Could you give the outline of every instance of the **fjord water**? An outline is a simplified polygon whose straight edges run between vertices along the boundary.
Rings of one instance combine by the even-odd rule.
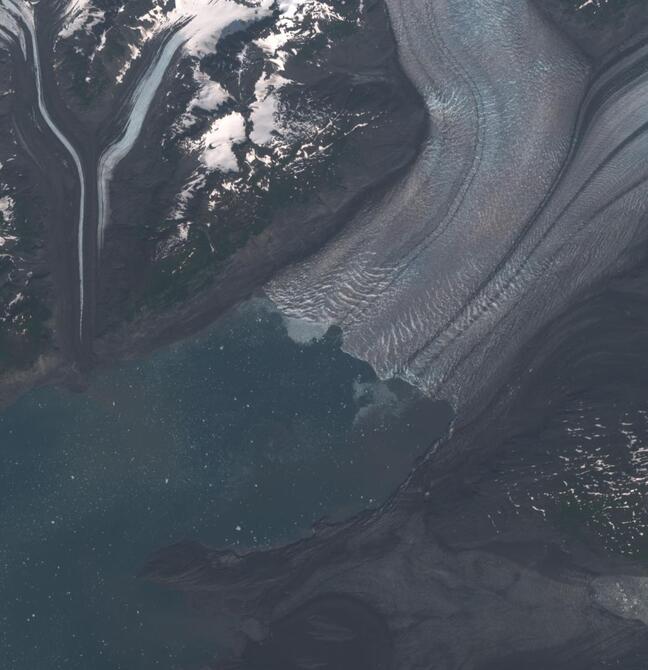
[[[0,472],[0,666],[5,670],[36,668],[77,670],[201,667],[215,647],[208,618],[178,603],[175,596],[138,581],[134,576],[148,556],[158,548],[185,538],[221,547],[243,548],[292,539],[308,533],[312,522],[325,516],[344,516],[384,500],[406,476],[413,462],[446,430],[451,417],[447,405],[421,400],[411,388],[378,382],[368,366],[343,354],[334,331],[308,343],[289,338],[282,317],[255,301],[201,337],[97,376],[84,394],[49,388],[32,392],[0,415],[1,464]]]

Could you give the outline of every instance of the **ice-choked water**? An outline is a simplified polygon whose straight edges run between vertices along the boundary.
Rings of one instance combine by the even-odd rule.
[[[371,363],[381,377],[399,375],[427,391],[451,397],[458,409],[479,398],[503,364],[535,330],[568,304],[569,299],[611,270],[642,228],[648,203],[647,164],[648,74],[645,67],[637,67],[643,49],[635,50],[591,82],[589,68],[575,48],[528,2],[516,0],[387,0],[404,67],[426,101],[432,122],[430,134],[415,166],[381,201],[367,204],[345,231],[315,256],[287,270],[268,287],[269,294],[283,311],[293,316],[342,326],[345,350]]]

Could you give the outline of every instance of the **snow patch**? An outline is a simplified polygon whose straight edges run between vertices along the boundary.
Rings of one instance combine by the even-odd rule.
[[[205,186],[206,180],[205,175],[198,173],[194,173],[184,186],[182,190],[177,196],[174,208],[169,218],[173,220],[179,220],[183,219],[186,213],[187,206],[198,190]]]
[[[203,137],[204,149],[201,156],[202,163],[210,170],[219,170],[223,172],[238,172],[238,162],[233,150],[233,145],[246,141],[245,119],[239,112],[232,112],[224,117],[214,121],[207,132]]]
[[[15,202],[11,196],[4,196],[0,198],[0,213],[5,223],[12,223],[14,220],[14,210]],[[0,238],[0,246],[4,246],[4,238]]]
[[[189,109],[193,110],[197,108],[209,111],[214,111],[229,99],[229,95],[225,89],[217,82],[212,81],[208,79],[202,86],[195,98],[190,102]]]
[[[253,127],[250,138],[255,143],[260,146],[269,145],[274,138],[277,131],[277,119],[279,111],[279,100],[277,92],[290,81],[278,74],[263,75],[257,82],[255,88],[255,96],[256,100],[251,106],[251,113],[250,117]]]
[[[66,9],[64,16],[64,23],[58,35],[62,39],[67,39],[72,37],[80,31],[91,32],[94,26],[102,23],[105,19],[105,15],[104,11],[94,6],[90,0],[72,0]]]
[[[186,22],[181,30],[187,39],[184,48],[187,53],[198,56],[203,56],[212,52],[225,27],[231,26],[237,22],[246,22],[257,21],[271,14],[273,0],[260,0],[251,6],[242,5],[228,0],[176,0],[174,10],[170,12],[167,18],[172,24]]]
[[[271,33],[256,40],[255,45],[263,51],[273,70],[264,73],[255,86],[255,101],[251,106],[251,119],[253,126],[251,140],[262,147],[272,143],[280,132],[279,121],[279,101],[278,92],[291,81],[283,76],[288,57],[295,51],[288,45],[291,41],[298,38],[304,40],[311,38],[322,31],[320,23],[344,19],[327,5],[316,0],[282,0],[279,4],[280,17]],[[311,28],[303,28],[307,19],[313,24]]]

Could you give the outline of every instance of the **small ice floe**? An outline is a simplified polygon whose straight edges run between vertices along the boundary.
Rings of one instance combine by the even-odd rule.
[[[289,338],[298,344],[307,344],[322,339],[329,329],[329,324],[325,323],[320,323],[309,321],[305,319],[295,318],[282,315],[287,334]]]

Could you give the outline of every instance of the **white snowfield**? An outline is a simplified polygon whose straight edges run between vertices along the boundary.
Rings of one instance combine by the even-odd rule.
[[[158,5],[142,18],[141,37],[145,43],[157,35],[166,34],[170,36],[149,64],[129,101],[129,113],[124,122],[122,134],[102,152],[98,168],[99,213],[98,247],[101,252],[110,218],[110,186],[116,166],[130,153],[142,130],[147,114],[169,68],[180,50],[197,59],[215,51],[222,32],[232,25],[253,23],[269,16],[278,9],[278,16],[269,35],[254,42],[264,53],[271,67],[265,68],[255,85],[255,98],[249,107],[249,128],[240,112],[232,112],[213,120],[199,139],[185,142],[185,147],[198,158],[199,165],[179,195],[173,218],[182,210],[192,196],[197,184],[203,183],[205,174],[214,171],[225,173],[238,172],[239,164],[233,148],[247,139],[261,147],[274,145],[283,128],[280,120],[278,91],[290,81],[282,75],[290,50],[289,43],[306,19],[315,19],[315,33],[322,22],[340,19],[327,5],[315,0],[293,0],[276,4],[271,0],[259,0],[255,3],[240,4],[231,0],[178,0],[171,12],[165,13]],[[196,109],[215,111],[231,97],[220,84],[211,80],[195,66],[194,77],[198,86],[198,92],[177,124],[179,128],[191,127]],[[137,58],[141,54],[137,45]]]
[[[276,6],[272,0],[260,0],[243,4],[230,0],[176,0],[172,11],[165,11],[161,1],[144,17],[140,31],[142,42],[131,49],[132,60],[141,57],[141,45],[158,36],[162,39],[162,47],[154,52],[129,99],[118,136],[102,150],[96,169],[98,195],[97,234],[98,251],[101,252],[110,218],[110,186],[116,167],[130,152],[141,133],[152,104],[170,67],[180,51],[199,58],[214,51],[223,31],[233,25],[251,23],[271,15]],[[80,198],[78,214],[79,336],[83,337],[85,307],[85,274],[84,241],[86,234],[85,201],[88,175],[84,172],[79,154],[53,120],[48,110],[42,87],[41,63],[36,34],[35,5],[24,0],[0,0],[0,40],[17,40],[26,59],[31,60],[37,87],[39,111],[47,125],[68,152],[75,166],[80,186]],[[236,158],[232,150],[233,145],[245,139],[245,124],[241,114],[230,114],[212,124],[202,140],[200,161],[207,170],[236,171]],[[71,0],[61,5],[59,39],[66,40],[104,21],[106,15],[90,0]],[[188,114],[197,108],[209,110],[217,109],[229,96],[221,87],[197,72],[201,88],[189,107]],[[314,0],[292,0],[280,3],[280,11],[291,17],[299,7]],[[265,137],[270,137],[271,125],[267,110],[258,112],[267,118],[258,120],[259,132]],[[275,104],[270,100],[270,115]],[[284,45],[280,39],[277,49]]]
[[[156,53],[130,99],[127,116],[120,136],[102,152],[97,171],[99,202],[98,225],[98,247],[101,252],[110,215],[109,187],[116,167],[129,153],[140,135],[145,120],[157,92],[170,65],[181,48],[190,54],[198,56],[213,51],[223,31],[236,22],[252,22],[271,15],[272,0],[261,0],[254,6],[241,5],[230,0],[176,0],[175,8],[167,14],[160,15],[154,27],[155,32],[169,31],[172,35]],[[214,167],[231,165],[231,145],[239,138],[236,132],[228,145],[224,140],[235,129],[231,123],[226,122],[211,132],[210,148],[205,152],[203,159],[206,164]]]

